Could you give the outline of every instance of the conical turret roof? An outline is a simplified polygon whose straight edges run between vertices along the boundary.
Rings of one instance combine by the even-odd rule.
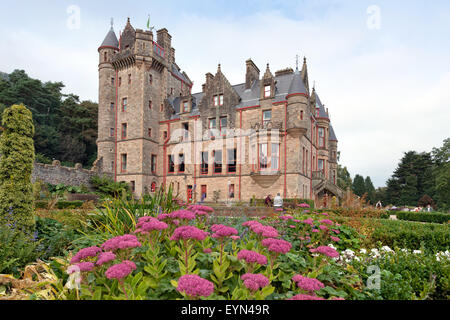
[[[294,74],[288,93],[288,95],[299,94],[303,94],[307,95],[308,94],[302,79],[301,73],[297,70],[296,71]]]
[[[109,47],[118,48],[119,46],[119,42],[115,33],[112,27],[111,27],[110,31],[109,31],[100,47]]]

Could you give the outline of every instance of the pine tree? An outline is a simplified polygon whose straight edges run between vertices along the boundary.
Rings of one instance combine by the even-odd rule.
[[[357,174],[354,179],[353,182],[352,189],[354,193],[355,194],[361,197],[366,193],[365,184],[364,178],[361,175]]]
[[[34,128],[32,114],[24,105],[14,105],[4,110],[2,120],[3,132],[0,138],[0,222],[9,226],[16,231],[31,236],[34,230],[33,199],[31,177],[35,155],[33,136],[34,134]]]
[[[369,200],[371,204],[375,204],[375,188],[372,182],[370,177],[368,175],[365,180],[365,191],[367,194],[367,200]]]

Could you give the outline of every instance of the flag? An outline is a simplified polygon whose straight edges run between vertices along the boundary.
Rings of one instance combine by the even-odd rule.
[[[147,29],[150,30],[150,14],[148,17],[147,25]]]

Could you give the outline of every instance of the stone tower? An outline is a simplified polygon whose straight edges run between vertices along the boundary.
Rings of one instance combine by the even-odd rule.
[[[103,157],[103,171],[107,173],[114,173],[115,163],[115,137],[116,133],[115,118],[117,101],[116,96],[116,84],[117,80],[116,73],[112,63],[114,56],[119,50],[119,42],[114,31],[112,26],[98,50],[99,56],[99,100],[98,133],[98,138],[97,142],[99,159]]]
[[[166,101],[170,98],[190,94],[190,89],[192,85],[185,74],[180,72],[175,62],[175,51],[171,46],[171,37],[166,29],[157,30],[157,42],[154,41],[153,32],[133,28],[128,17],[127,23],[118,42],[113,30],[108,33],[103,44],[99,49],[100,58],[99,77],[99,126],[98,157],[103,159],[106,172],[110,171],[114,176],[116,181],[128,182],[137,195],[148,192],[153,184],[161,184],[157,175],[158,148],[165,138],[160,133],[160,121],[165,119],[164,115],[169,111],[166,107]]]

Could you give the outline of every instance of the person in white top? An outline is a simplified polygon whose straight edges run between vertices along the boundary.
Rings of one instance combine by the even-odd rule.
[[[282,208],[283,206],[283,200],[280,195],[280,193],[278,193],[276,197],[274,199],[274,207],[275,209]]]

